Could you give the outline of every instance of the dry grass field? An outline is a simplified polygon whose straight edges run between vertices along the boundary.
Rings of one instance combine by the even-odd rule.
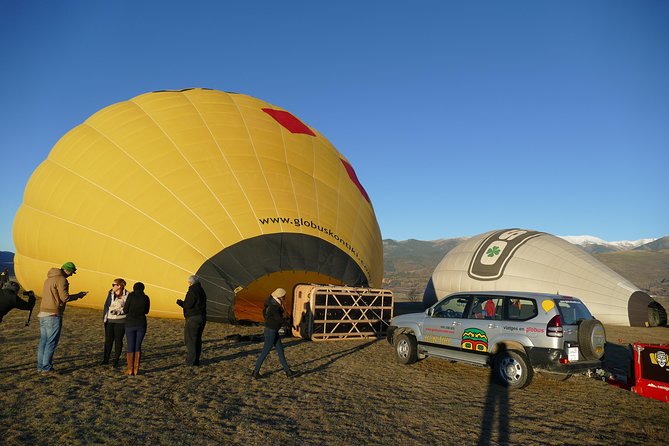
[[[43,377],[34,370],[39,327],[36,319],[26,328],[27,312],[13,310],[0,326],[0,445],[152,444],[157,445],[204,445],[227,444],[253,445],[450,444],[563,444],[568,445],[669,444],[669,404],[642,397],[593,378],[580,375],[559,383],[538,375],[527,389],[510,392],[491,383],[489,369],[428,359],[409,366],[396,365],[390,347],[385,340],[314,343],[292,338],[284,340],[289,363],[302,375],[290,381],[281,371],[275,353],[271,353],[262,370],[263,378],[254,382],[249,375],[261,347],[262,327],[243,327],[209,323],[205,331],[204,366],[190,369],[182,365],[186,353],[182,341],[183,321],[150,319],[140,377],[126,377],[117,369],[100,365],[103,336],[101,315],[96,311],[68,307],[65,316],[62,337],[54,359],[59,375]],[[650,329],[607,327],[610,352],[624,352],[627,344],[636,341],[669,342],[669,328]],[[625,367],[624,354],[609,357],[609,366]],[[228,336],[238,333],[253,340],[233,341]]]

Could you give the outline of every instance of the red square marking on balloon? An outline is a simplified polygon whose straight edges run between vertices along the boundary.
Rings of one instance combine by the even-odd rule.
[[[277,110],[266,108],[262,108],[262,112],[263,111],[271,116],[281,125],[292,133],[307,134],[307,135],[316,136],[312,130],[296,117],[287,111]]]
[[[352,166],[345,160],[340,158],[340,159],[346,170],[350,178],[354,183],[357,187],[366,200],[371,203],[368,195],[366,191],[359,181],[355,172]]]

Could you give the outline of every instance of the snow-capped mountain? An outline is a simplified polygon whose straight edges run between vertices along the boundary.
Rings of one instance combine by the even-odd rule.
[[[424,241],[412,239],[400,241],[389,239],[383,239],[384,259],[401,258],[419,258],[425,256],[438,261],[449,251],[458,244],[468,238],[466,237],[449,239],[442,239],[430,241]],[[654,251],[669,249],[669,236],[657,238],[648,238],[630,241],[614,241],[610,242],[594,236],[586,235],[579,236],[559,236],[564,240],[579,246],[590,254],[598,254],[633,250]]]
[[[580,246],[590,253],[599,253],[631,250],[655,241],[657,238],[649,238],[630,241],[613,241],[609,242],[597,237],[588,235],[583,235],[579,236],[559,236],[563,239],[569,242]]]

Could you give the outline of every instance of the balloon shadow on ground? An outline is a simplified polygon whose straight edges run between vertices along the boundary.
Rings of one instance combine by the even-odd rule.
[[[509,445],[510,434],[509,417],[509,388],[496,382],[494,369],[491,369],[489,381],[481,422],[481,428],[477,446],[485,446],[493,444],[504,445]],[[495,429],[495,419],[497,418],[498,439],[493,440],[493,436]],[[497,353],[503,353],[503,349]]]

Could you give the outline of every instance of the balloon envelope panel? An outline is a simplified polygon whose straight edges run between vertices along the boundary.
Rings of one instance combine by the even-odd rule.
[[[78,266],[77,275],[70,279],[72,290],[89,289],[89,297],[73,303],[101,309],[112,279],[123,276],[128,282],[143,281],[152,300],[152,316],[181,317],[181,309],[173,303],[186,292],[188,275],[199,273],[208,296],[208,319],[221,321],[262,320],[262,301],[277,285],[287,289],[315,278],[337,284],[380,286],[382,275],[382,242],[373,207],[347,160],[322,135],[285,110],[249,96],[204,89],[148,93],[105,108],[63,136],[30,179],[14,223],[17,277],[28,287],[39,290],[49,268],[71,260]]]
[[[649,304],[653,300],[631,283],[613,271],[580,248],[558,237],[542,232],[520,229],[506,229],[486,233],[468,239],[446,254],[433,273],[424,297],[427,304],[456,291],[520,291],[550,293],[557,293],[582,299],[596,318],[607,324],[644,326],[647,321]]]

